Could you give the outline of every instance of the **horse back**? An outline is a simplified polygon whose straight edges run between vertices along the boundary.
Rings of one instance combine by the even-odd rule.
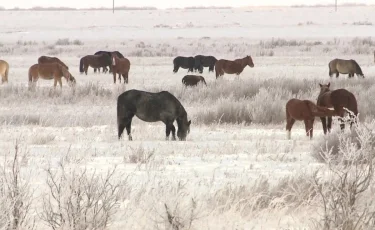
[[[314,118],[312,110],[315,110],[313,109],[317,107],[316,106],[312,101],[306,100],[301,100],[294,98],[289,100],[286,104],[286,111],[287,117],[290,117],[296,120],[314,119],[312,118]]]

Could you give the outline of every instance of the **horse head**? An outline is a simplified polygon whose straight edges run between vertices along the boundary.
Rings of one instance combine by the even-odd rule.
[[[70,79],[72,76],[68,70],[68,69],[63,66],[59,64],[62,72],[64,78],[65,77],[67,81],[68,82],[72,80]]]
[[[190,132],[190,128],[191,120],[189,121],[186,120],[188,119],[183,119],[183,120],[180,124],[178,128],[177,134],[178,138],[182,141],[185,141],[187,136]]]
[[[249,65],[252,69],[254,66],[254,64],[252,59],[251,56],[248,55],[246,58],[247,60],[247,65]]]
[[[321,95],[325,93],[330,91],[330,83],[329,83],[325,85],[326,84],[320,84],[319,82],[320,90],[320,94],[318,95]]]

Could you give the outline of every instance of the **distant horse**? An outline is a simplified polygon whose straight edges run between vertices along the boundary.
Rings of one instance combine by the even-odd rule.
[[[69,85],[72,85],[76,83],[75,79],[69,72],[65,67],[60,64],[55,62],[56,63],[36,64],[32,65],[29,69],[29,84],[31,87],[32,83],[36,83],[39,78],[45,79],[46,80],[50,80],[54,79],[54,88],[56,88],[57,83],[57,81],[62,89],[62,83],[61,79],[62,77],[66,78],[67,82],[69,82]]]
[[[99,55],[88,55],[81,58],[80,61],[79,69],[80,73],[85,73],[87,76],[88,67],[97,68],[103,67],[103,68],[111,65],[111,57],[106,54],[101,54]]]
[[[9,66],[9,65],[6,61],[2,60],[0,60],[0,72],[1,80],[2,84],[6,82],[8,82]]]
[[[187,75],[183,77],[182,82],[184,85],[189,86],[195,86],[200,82],[204,83],[207,86],[206,82],[204,78],[205,77],[194,75]]]
[[[38,64],[41,64],[52,63],[56,62],[60,64],[65,67],[65,68],[69,70],[68,66],[58,58],[57,57],[41,56],[38,59]]]
[[[306,135],[310,137],[310,140],[313,136],[313,126],[315,117],[320,116],[318,117],[325,116],[337,116],[336,112],[327,108],[315,105],[316,104],[309,100],[290,99],[286,105],[286,118],[287,122],[286,126],[287,134],[287,138],[290,139],[291,137],[291,130],[296,120],[303,120],[305,124]]]
[[[187,135],[190,131],[190,127],[191,121],[187,121],[187,114],[184,108],[178,99],[170,93],[165,91],[154,93],[136,90],[130,90],[123,93],[118,97],[117,104],[118,139],[120,139],[125,128],[127,132],[129,140],[132,140],[131,131],[131,122],[134,115],[146,122],[153,122],[162,121],[166,126],[166,139],[169,140],[170,131],[172,133],[172,140],[176,140],[174,122],[176,119],[178,127],[177,135],[180,140],[186,140]]]
[[[339,73],[344,74],[349,74],[349,78],[354,77],[354,73],[355,74],[358,76],[362,76],[363,78],[365,77],[360,67],[356,61],[351,59],[349,60],[337,59],[335,59],[329,62],[329,75],[331,78],[333,74],[336,74],[336,79],[339,75]]]
[[[251,56],[245,56],[247,57],[241,59],[237,59],[233,61],[222,59],[218,60],[215,65],[216,78],[217,78],[224,75],[224,73],[230,74],[234,74],[238,75],[241,74],[246,66],[250,66],[252,69],[254,66],[254,64],[252,59]]]
[[[118,51],[99,51],[97,52],[93,55],[107,54],[110,58],[112,55],[113,54],[120,58],[124,58],[123,54],[122,54]],[[103,72],[107,72],[108,69],[105,67],[103,67]],[[109,73],[113,72],[112,71],[111,66],[109,66]],[[96,72],[96,68],[94,68],[94,72]],[[99,73],[100,72],[100,68],[98,68]]]
[[[187,57],[177,56],[173,61],[174,67],[173,71],[174,73],[178,72],[178,71],[180,67],[184,69],[188,69],[188,72],[192,72],[194,71],[194,67],[195,63],[194,57]]]
[[[208,56],[198,55],[194,57],[195,61],[195,65],[194,69],[199,71],[199,73],[203,73],[203,67],[209,67],[209,72],[213,72],[214,70],[215,65],[217,61],[218,60],[214,57],[212,56]]]
[[[330,87],[330,82],[326,85],[320,84],[320,93],[317,101],[317,105],[326,107],[331,108],[333,107],[337,114],[342,118],[346,112],[344,107],[352,112],[357,117],[358,113],[357,101],[355,97],[352,93],[345,89],[339,89],[331,91],[329,87]],[[323,127],[324,134],[327,134],[327,127],[330,133],[332,122],[332,118],[328,116],[328,122],[327,124],[325,115],[320,117]],[[349,114],[351,118],[350,127],[352,127],[353,123],[353,115]],[[340,126],[342,131],[345,127],[345,123],[341,122]]]
[[[128,83],[128,76],[130,68],[130,61],[126,58],[118,58],[117,55],[112,55],[112,71],[113,75],[114,83],[116,83],[116,74],[118,74],[119,80],[121,84],[121,74],[124,79],[124,84],[127,83]]]

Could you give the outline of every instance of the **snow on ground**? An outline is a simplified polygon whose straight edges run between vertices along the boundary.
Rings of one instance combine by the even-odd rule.
[[[286,140],[284,123],[273,125],[216,124],[208,126],[203,124],[192,124],[191,131],[186,142],[165,141],[165,126],[161,123],[147,123],[134,119],[132,129],[134,141],[117,140],[116,113],[116,96],[127,89],[159,89],[175,87],[177,92],[182,91],[181,79],[187,72],[181,69],[176,75],[172,73],[172,57],[165,56],[159,57],[128,57],[132,63],[129,86],[113,85],[111,74],[94,74],[91,68],[87,76],[78,73],[79,58],[99,50],[118,50],[126,54],[130,52],[123,43],[134,45],[144,41],[153,46],[164,42],[181,48],[183,54],[189,54],[189,46],[199,53],[198,43],[213,43],[220,47],[233,41],[255,43],[272,38],[284,38],[302,40],[314,39],[325,42],[336,38],[350,41],[354,36],[363,37],[375,36],[372,26],[356,26],[353,22],[374,21],[373,7],[342,8],[336,14],[331,8],[266,8],[219,10],[119,11],[115,13],[98,11],[56,12],[30,12],[2,11],[0,25],[0,58],[8,61],[10,65],[9,84],[0,86],[0,92],[9,94],[0,99],[0,149],[2,157],[12,155],[16,140],[27,157],[25,168],[36,191],[38,202],[45,189],[45,175],[43,170],[50,165],[57,167],[59,161],[67,161],[69,165],[103,172],[117,165],[119,174],[132,175],[132,179],[127,182],[130,190],[120,206],[109,229],[156,229],[152,216],[157,216],[165,203],[180,198],[172,190],[182,182],[188,183],[187,192],[207,205],[215,192],[230,186],[247,186],[262,177],[274,183],[287,176],[296,176],[311,172],[321,165],[311,157],[313,146],[322,135],[320,121],[315,122],[314,140],[310,141],[305,135],[302,122],[297,122],[292,131],[292,140]],[[285,47],[268,56],[254,55],[255,69],[246,68],[239,78],[226,76],[217,82],[213,73],[203,73],[208,85],[219,84],[229,85],[246,78],[245,83],[250,83],[249,79],[270,79],[284,77],[291,81],[295,78],[328,80],[327,63],[333,56],[314,49],[309,53]],[[307,212],[295,213],[275,211],[270,218],[267,212],[258,214],[258,220],[233,210],[214,215],[205,213],[211,208],[205,205],[201,210],[205,216],[200,219],[194,229],[246,229],[276,229],[293,226],[309,227]],[[73,92],[63,81],[63,89],[52,90],[52,81],[39,81],[36,94],[27,90],[27,70],[40,56],[52,51],[59,51],[55,55],[67,63],[73,76],[77,79],[77,92],[84,94],[86,88],[96,86],[99,96],[94,93],[73,98],[68,95]],[[354,57],[365,67],[367,76],[375,75],[372,54],[348,53],[344,57]],[[54,45],[55,40],[64,38],[77,39],[83,42],[82,46],[62,46]],[[186,103],[185,108],[193,119],[197,110],[211,106],[198,102]],[[230,58],[239,56],[225,48],[221,52],[208,54]],[[254,49],[245,47],[240,53],[254,54]],[[35,41],[36,45],[21,45],[26,41]],[[209,37],[208,42],[200,39],[205,36]],[[149,206],[158,209],[152,211]]]

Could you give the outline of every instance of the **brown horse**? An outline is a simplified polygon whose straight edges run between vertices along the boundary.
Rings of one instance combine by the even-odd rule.
[[[313,126],[315,117],[330,116],[337,116],[336,112],[327,108],[315,105],[316,104],[309,100],[290,99],[286,105],[286,118],[287,122],[286,126],[287,134],[287,138],[290,139],[291,137],[291,130],[296,120],[303,120],[305,124],[306,135],[310,137],[310,140],[313,136]]]
[[[254,66],[254,64],[252,59],[251,56],[245,56],[247,57],[241,59],[237,59],[233,61],[222,59],[218,60],[215,64],[215,66],[216,78],[217,78],[224,75],[224,73],[231,74],[236,74],[238,75],[242,73],[244,69],[247,65],[251,67],[252,69]]]
[[[60,64],[65,67],[65,68],[69,70],[68,66],[58,58],[56,57],[42,56],[38,58],[38,64],[41,64],[52,63],[56,62]]]
[[[0,72],[1,80],[2,84],[6,82],[8,82],[9,65],[6,61],[2,60],[0,60]]]
[[[112,68],[114,83],[116,83],[116,74],[119,74],[119,80],[121,84],[121,74],[124,79],[124,84],[127,83],[128,83],[128,75],[130,67],[130,61],[126,58],[118,58],[118,56],[116,55],[112,55]]]
[[[184,85],[189,86],[195,86],[200,82],[204,83],[207,86],[206,82],[204,78],[204,77],[196,75],[187,75],[183,77],[182,82]]]
[[[65,67],[56,62],[54,63],[40,64],[36,64],[32,65],[29,69],[29,86],[33,85],[32,84],[32,83],[36,83],[39,78],[45,79],[46,80],[50,80],[54,79],[54,88],[56,88],[57,83],[57,81],[62,89],[62,83],[61,78],[64,76],[71,86],[75,84],[76,82],[74,78]]]
[[[320,84],[320,93],[317,101],[317,105],[326,107],[330,108],[334,108],[337,114],[342,118],[346,112],[344,107],[352,112],[357,117],[358,113],[357,101],[354,95],[350,92],[345,89],[339,89],[331,91],[329,87],[330,87],[330,82],[326,85]],[[326,116],[320,116],[323,127],[324,134],[327,134],[327,127],[330,133],[332,122],[332,118],[328,116],[328,124],[326,121]],[[351,127],[356,119],[355,119],[351,113],[349,115],[351,119],[350,126]],[[340,118],[341,123],[340,126],[342,131],[345,127],[345,125]]]
[[[333,74],[336,74],[336,78],[338,78],[339,74],[348,74],[349,79],[350,78],[354,77],[354,73],[355,74],[364,78],[366,78],[365,77],[360,67],[356,61],[351,59],[349,60],[339,59],[335,59],[329,62],[329,75],[331,78]]]
[[[80,73],[85,73],[87,76],[87,71],[89,66],[95,69],[103,67],[104,71],[106,68],[106,67],[111,65],[111,57],[106,54],[101,54],[97,55],[88,55],[81,58],[80,61],[79,69]]]

